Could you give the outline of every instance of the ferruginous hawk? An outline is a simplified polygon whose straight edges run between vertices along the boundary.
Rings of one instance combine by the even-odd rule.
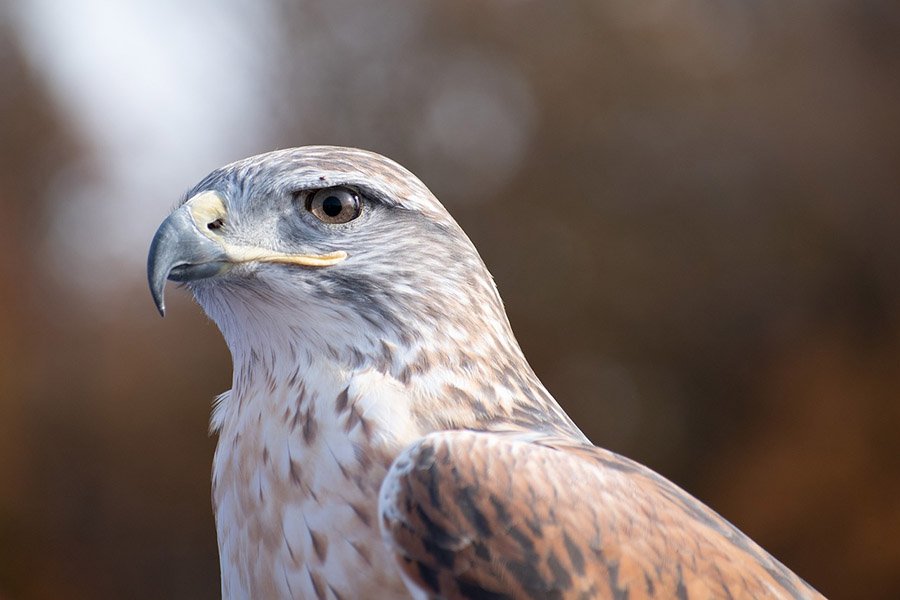
[[[418,178],[385,157],[357,149],[317,146],[272,152],[228,165],[204,178],[160,226],[150,248],[148,271],[153,298],[162,313],[165,280],[184,282],[221,330],[233,357],[233,387],[216,401],[211,426],[219,434],[212,484],[224,598],[762,598],[818,598],[817,592],[717,514],[662,477],[632,461],[592,445],[537,379],[515,340],[494,283],[471,241]]]

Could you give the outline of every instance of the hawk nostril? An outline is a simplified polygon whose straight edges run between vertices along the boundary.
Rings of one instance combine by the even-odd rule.
[[[223,219],[219,218],[207,224],[208,229],[211,230],[217,230],[223,227],[224,223]]]

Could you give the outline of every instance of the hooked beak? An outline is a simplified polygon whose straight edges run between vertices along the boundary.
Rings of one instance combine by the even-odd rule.
[[[220,231],[226,221],[227,211],[224,201],[217,192],[205,191],[195,196],[171,213],[159,227],[151,243],[147,267],[149,287],[155,304],[161,315],[165,315],[164,289],[166,280],[184,282],[209,278],[229,270],[233,265],[248,262],[270,262],[312,267],[322,267],[337,264],[347,258],[346,252],[340,251],[324,254],[292,254],[278,253],[264,248],[229,245]]]

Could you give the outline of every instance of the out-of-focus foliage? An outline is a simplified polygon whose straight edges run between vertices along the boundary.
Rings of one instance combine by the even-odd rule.
[[[827,595],[900,598],[900,121],[900,4],[887,0],[809,0],[798,2],[517,2],[387,1],[370,4],[322,0],[266,4],[264,19],[252,3],[208,3],[210,31],[241,31],[241,36],[204,35],[204,27],[189,30],[200,51],[247,58],[241,65],[224,60],[160,96],[160,106],[180,106],[206,128],[184,129],[183,143],[211,138],[225,159],[278,147],[323,143],[363,146],[390,155],[421,176],[469,232],[495,276],[521,342],[539,375],[594,441],[645,462],[709,503]],[[137,138],[111,150],[83,120],[41,53],[65,52],[64,39],[35,44],[12,11],[0,11],[0,348],[0,598],[217,597],[216,547],[208,491],[213,440],[205,435],[210,399],[230,385],[230,362],[223,341],[182,291],[169,290],[169,318],[158,320],[144,286],[142,251],[167,207],[214,165],[201,158],[189,179],[172,181],[171,173],[183,174],[185,158]],[[147,21],[159,49],[176,47],[178,7],[171,22]],[[209,117],[218,102],[236,101],[240,84],[244,119]],[[148,86],[140,71],[107,74],[110,84]],[[143,161],[132,186],[120,168],[131,151]],[[91,90],[100,106],[113,97],[102,83]],[[228,143],[229,128],[257,132]],[[123,191],[92,199],[90,189]],[[139,46],[121,46],[125,64]]]

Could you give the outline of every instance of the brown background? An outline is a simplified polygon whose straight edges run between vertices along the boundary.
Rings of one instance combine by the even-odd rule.
[[[711,505],[830,597],[900,598],[900,38],[900,4],[892,0],[811,0],[796,2],[432,2],[330,3],[322,1],[272,3],[272,29],[257,31],[249,18],[247,40],[265,80],[246,119],[266,114],[265,133],[247,146],[220,149],[228,160],[276,147],[321,143],[355,145],[387,153],[420,175],[467,229],[495,276],[521,343],[541,378],[594,441],[647,463]],[[91,269],[110,284],[76,289],[57,269],[61,257],[52,237],[79,222],[60,222],[69,171],[102,182],[112,158],[71,122],[72,111],[10,17],[0,22],[0,510],[0,598],[201,598],[218,596],[217,561],[209,494],[210,461],[215,441],[206,436],[210,400],[230,385],[230,360],[219,334],[181,290],[169,289],[169,318],[158,319],[145,288],[143,259],[109,257],[109,266]],[[215,164],[203,164],[160,197],[146,198],[158,215],[114,222],[145,247],[168,206]],[[202,105],[229,93],[229,66],[181,90],[185,102]],[[173,168],[163,153],[151,157],[147,179],[164,178]],[[233,17],[249,7],[226,2],[220,10]],[[99,198],[96,218],[118,198]]]

